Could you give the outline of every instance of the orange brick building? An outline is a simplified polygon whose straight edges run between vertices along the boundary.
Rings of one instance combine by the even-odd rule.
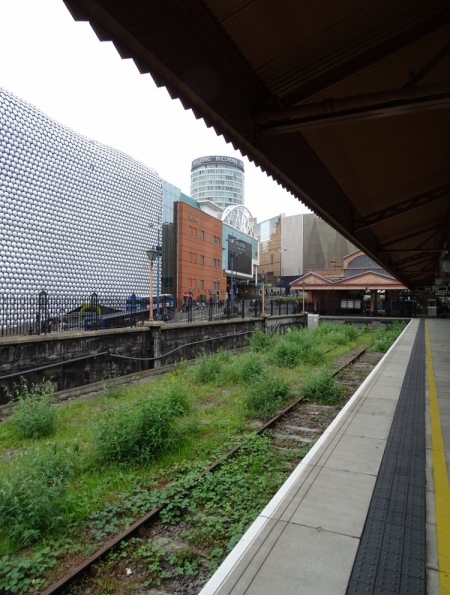
[[[175,283],[177,303],[181,304],[186,297],[192,297],[193,301],[209,301],[210,297],[217,299],[226,299],[226,281],[222,266],[222,221],[182,201],[175,203],[175,207],[177,231],[177,271]]]

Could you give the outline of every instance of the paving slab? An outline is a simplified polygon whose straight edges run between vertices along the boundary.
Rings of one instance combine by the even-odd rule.
[[[388,399],[398,401],[400,393],[401,387],[399,386],[388,386],[377,384],[370,391],[367,395],[366,399],[375,398]]]
[[[397,402],[393,400],[385,399],[373,396],[369,399],[365,399],[359,408],[359,412],[362,413],[378,415],[393,418],[397,406]]]
[[[367,413],[359,411],[353,418],[346,431],[347,435],[387,440],[392,422],[392,417],[384,415],[377,415],[373,413]]]
[[[377,475],[383,455],[386,441],[384,440],[344,435],[336,445],[332,452],[324,464],[325,467],[350,471],[372,475]]]
[[[276,496],[280,496],[274,500],[262,511],[261,516],[265,516],[274,519],[279,519],[288,522],[298,507],[319,473],[322,467],[311,465],[303,465],[298,468],[302,470],[301,474],[291,486],[288,491],[284,494],[280,491]]]
[[[361,535],[375,483],[375,477],[368,475],[335,469],[321,468],[311,485],[291,517],[290,522],[315,528],[319,527],[324,530],[356,537]]]
[[[345,595],[348,582],[348,577],[351,571],[358,544],[358,539],[352,537],[293,524],[289,524],[285,529],[256,575],[250,581],[244,574],[233,591],[233,595],[272,595],[276,594],[289,595],[309,595],[316,593],[323,595]],[[327,572],[323,572],[324,561],[326,560]]]

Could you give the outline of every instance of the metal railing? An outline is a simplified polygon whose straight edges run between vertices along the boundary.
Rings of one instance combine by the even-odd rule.
[[[104,295],[95,293],[85,296],[71,296],[51,295],[44,291],[34,295],[0,295],[0,336],[19,335],[36,335],[69,331],[85,331],[112,328],[133,327],[149,318],[149,299],[140,297],[133,294],[126,297],[115,295]],[[191,323],[197,321],[211,321],[223,319],[256,317],[262,315],[262,299],[233,299],[233,312],[230,299],[221,302],[210,297],[209,301],[195,302],[189,299],[180,304],[173,300],[167,302],[153,303],[154,318],[170,323]],[[301,313],[302,307],[301,301],[277,299],[265,299],[265,316]]]

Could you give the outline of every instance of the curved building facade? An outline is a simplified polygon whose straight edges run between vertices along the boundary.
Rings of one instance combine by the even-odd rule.
[[[156,172],[123,153],[82,136],[46,116],[37,109],[0,88],[0,294],[15,295],[32,295],[44,290],[53,295],[84,296],[92,291],[100,295],[126,296],[134,293],[145,296],[149,295],[149,265],[145,251],[157,243],[157,228],[148,226],[160,224],[162,211],[162,191],[161,182]]]
[[[198,201],[210,201],[224,209],[230,206],[244,205],[244,163],[240,160],[232,157],[222,156],[206,156],[193,160],[191,168],[191,188],[190,193],[193,198]]]

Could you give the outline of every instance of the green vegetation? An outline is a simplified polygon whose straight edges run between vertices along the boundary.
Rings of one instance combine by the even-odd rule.
[[[10,420],[0,425],[0,590],[23,594],[32,582],[36,590],[44,584],[42,574],[49,572],[59,558],[81,552],[85,555],[97,549],[104,539],[132,524],[138,517],[174,497],[161,516],[163,523],[173,523],[188,513],[190,527],[184,538],[190,546],[180,551],[134,539],[122,548],[120,555],[147,560],[148,574],[153,583],[179,575],[191,580],[203,562],[192,553],[199,544],[212,550],[208,555],[210,571],[214,570],[286,477],[288,472],[267,438],[252,436],[253,420],[267,420],[302,395],[314,402],[339,405],[343,398],[338,384],[328,376],[334,358],[373,340],[374,332],[341,325],[324,324],[313,330],[293,330],[283,336],[270,336],[258,331],[253,334],[249,349],[239,357],[223,350],[211,356],[203,355],[191,366],[183,362],[175,371],[162,378],[144,385],[106,390],[99,399],[62,406],[54,406],[51,385],[27,389],[23,383],[15,391],[18,407]],[[193,477],[242,440],[245,435],[250,438],[245,448],[194,487]],[[403,329],[403,324],[375,331],[376,343],[385,351]]]
[[[397,338],[406,327],[406,323],[400,322],[396,322],[391,325],[382,325],[376,330],[375,335],[373,350],[374,351],[385,353],[391,346]]]
[[[183,437],[176,424],[177,417],[186,413],[189,408],[185,393],[172,391],[168,394],[163,394],[157,399],[148,399],[132,405],[125,403],[110,409],[101,418],[93,428],[93,435],[94,449],[100,465],[116,462],[144,462],[161,457],[162,455],[175,449]]]
[[[11,420],[21,437],[26,438],[38,438],[51,436],[55,433],[57,425],[57,411],[53,404],[54,392],[54,388],[51,382],[46,382],[40,385],[33,385],[29,388],[26,381],[22,378],[20,383],[15,389],[10,398],[16,402],[16,407],[12,416]]]
[[[265,419],[272,417],[286,405],[290,401],[292,396],[288,381],[266,372],[246,393],[245,403],[248,416]]]
[[[329,371],[323,370],[319,370],[308,374],[303,385],[303,393],[306,400],[325,405],[336,405],[343,399],[343,388],[338,383],[334,377],[331,377]]]

